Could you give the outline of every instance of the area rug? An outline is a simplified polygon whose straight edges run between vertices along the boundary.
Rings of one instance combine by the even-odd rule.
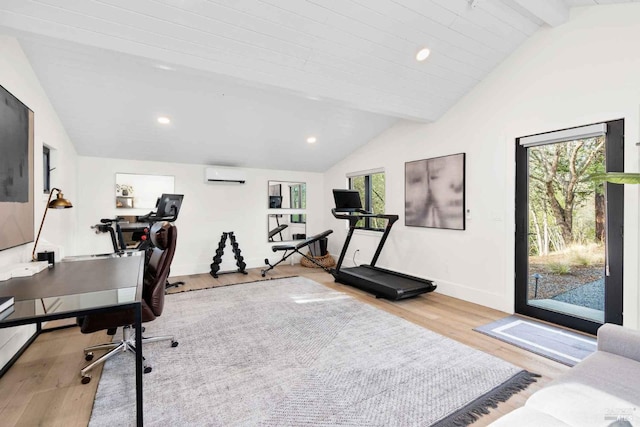
[[[154,370],[144,376],[144,421],[146,426],[305,426],[339,425],[360,426],[390,426],[467,425],[535,380],[534,375],[502,360],[444,337],[305,278],[298,277],[168,295],[163,315],[146,326],[146,335],[174,334],[181,344],[172,349],[167,342],[145,345],[145,356]],[[122,355],[107,361],[100,381],[90,422],[92,426],[133,425],[135,412],[134,358]]]
[[[474,329],[487,335],[569,366],[573,366],[595,351],[598,345],[595,338],[550,325],[513,315]]]

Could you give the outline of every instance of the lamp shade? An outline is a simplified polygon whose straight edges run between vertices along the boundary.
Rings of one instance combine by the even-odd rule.
[[[48,208],[55,209],[61,209],[72,208],[73,206],[71,202],[63,197],[63,193],[59,192],[58,191],[56,199],[53,200],[48,203]]]

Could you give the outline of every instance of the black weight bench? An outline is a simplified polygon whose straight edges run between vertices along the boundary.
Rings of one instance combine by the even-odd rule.
[[[275,252],[284,251],[282,258],[274,264],[270,264],[269,259],[265,257],[265,264],[269,266],[268,268],[261,270],[262,277],[265,277],[266,273],[287,259],[293,254],[297,253],[320,267],[325,271],[330,272],[330,270],[316,261],[316,260],[301,252],[300,249],[304,248],[315,242],[324,238],[333,233],[333,230],[327,230],[323,232],[310,237],[297,244],[283,245],[276,245],[272,246],[272,251]]]
[[[280,241],[282,241],[283,240],[281,232],[289,226],[286,224],[282,224],[273,229],[268,232],[268,238],[269,242],[273,242],[274,241],[274,237],[276,234],[280,234]]]

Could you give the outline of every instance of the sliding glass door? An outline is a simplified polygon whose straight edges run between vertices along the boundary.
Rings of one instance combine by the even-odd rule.
[[[621,186],[593,182],[588,177],[592,174],[607,171],[621,171],[623,167],[623,120],[609,122],[517,139],[516,155],[516,312],[592,333],[604,322],[622,324],[622,241],[623,195]]]

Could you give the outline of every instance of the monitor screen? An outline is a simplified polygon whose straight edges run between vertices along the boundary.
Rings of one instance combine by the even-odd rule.
[[[272,208],[281,208],[282,206],[282,197],[280,196],[269,196],[269,207]]]
[[[183,198],[183,194],[162,194],[157,205],[157,209],[156,216],[161,217],[177,216],[179,212]]]
[[[362,209],[360,194],[357,190],[333,189],[334,199],[337,211],[354,211]]]

